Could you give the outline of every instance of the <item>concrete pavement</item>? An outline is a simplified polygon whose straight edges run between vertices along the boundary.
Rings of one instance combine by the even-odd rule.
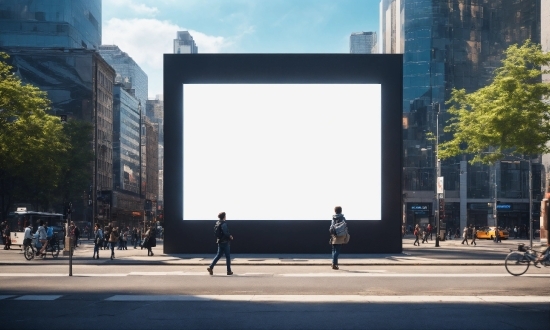
[[[339,261],[340,265],[486,265],[503,265],[506,254],[511,250],[515,250],[518,243],[530,244],[528,239],[511,239],[496,243],[486,240],[477,240],[477,246],[461,244],[461,239],[441,241],[439,247],[435,247],[435,241],[430,241],[419,246],[413,246],[414,239],[410,236],[403,239],[403,254],[346,254],[344,245]],[[110,261],[110,251],[100,249],[100,259],[92,259],[93,245],[91,240],[83,240],[73,255],[73,264],[130,265],[208,265],[216,253],[216,245],[212,244],[212,253],[206,255],[184,254],[162,254],[163,240],[157,240],[157,247],[153,248],[155,255],[149,257],[146,250],[136,249],[129,245],[128,250],[115,250],[115,259]],[[232,254],[232,265],[327,265],[331,263],[330,246],[327,245],[327,254],[319,254],[274,255],[268,254],[257,255],[247,254]],[[11,250],[0,250],[0,265],[68,264],[70,257],[61,255],[56,259],[52,259],[51,255],[45,259],[37,258],[28,262],[18,248]],[[535,249],[539,249],[538,242],[534,241]]]

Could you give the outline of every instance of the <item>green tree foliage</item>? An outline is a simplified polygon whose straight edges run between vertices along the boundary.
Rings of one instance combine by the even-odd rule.
[[[447,110],[452,116],[444,131],[452,133],[453,139],[439,145],[439,157],[444,159],[463,154],[473,154],[472,163],[477,162],[488,164],[503,158],[508,154],[525,155],[541,154],[550,152],[546,144],[550,139],[550,108],[548,101],[550,86],[541,82],[541,74],[550,72],[540,67],[550,65],[550,54],[544,53],[539,45],[526,41],[522,46],[512,45],[506,51],[501,67],[496,70],[494,79],[490,84],[472,93],[468,93],[463,89],[459,90],[453,89],[451,98],[447,103],[451,107]]]
[[[12,68],[5,61],[8,57],[5,53],[0,53],[0,197],[1,215],[5,216],[14,202],[21,201],[30,202],[38,207],[47,207],[59,180],[62,168],[60,161],[67,153],[68,141],[59,118],[46,114],[50,103],[46,96],[46,93],[31,85],[22,84],[21,80],[12,73]]]
[[[90,143],[92,140],[93,126],[90,122],[70,120],[63,125],[63,131],[69,141],[67,148],[67,154],[61,161],[62,170],[57,195],[61,198],[60,202],[74,201],[79,200],[83,193],[83,191],[87,191],[92,175],[92,167],[90,165],[94,158]]]

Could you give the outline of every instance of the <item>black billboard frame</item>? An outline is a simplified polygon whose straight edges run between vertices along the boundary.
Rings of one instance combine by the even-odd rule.
[[[402,98],[403,74],[401,54],[164,54],[164,241],[164,253],[175,254],[213,254],[216,248],[213,228],[217,214],[212,214],[212,221],[196,220],[183,220],[183,112],[184,84],[246,84],[381,84],[382,130],[382,220],[356,220],[349,222],[351,239],[349,244],[344,247],[343,252],[356,254],[375,253],[401,253],[402,197]],[[232,253],[263,254],[330,254],[328,229],[330,225],[331,214],[327,214],[327,220],[232,220],[228,214],[228,223],[235,238],[231,246]]]

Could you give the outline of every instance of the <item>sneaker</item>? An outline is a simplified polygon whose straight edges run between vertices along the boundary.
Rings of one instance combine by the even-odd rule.
[[[213,276],[213,272],[212,268],[208,267],[207,270],[211,276],[212,274]]]
[[[232,271],[228,271],[227,274],[228,275],[233,275],[233,272]]]
[[[337,270],[340,268],[338,266],[333,264],[332,267],[332,269]]]

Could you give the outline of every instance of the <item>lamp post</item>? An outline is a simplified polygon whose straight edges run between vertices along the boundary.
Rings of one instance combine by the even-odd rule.
[[[439,103],[432,103],[432,107],[435,113],[436,117],[436,134],[435,157],[435,163],[436,169],[435,182],[435,195],[438,207],[437,218],[435,222],[436,224],[436,232],[435,247],[439,247],[440,224],[440,220],[442,215],[440,214],[444,209],[440,208],[441,203],[440,199],[445,197],[441,196],[438,190],[439,178],[441,174],[441,166],[440,161],[438,155],[439,133],[439,119],[440,107]],[[443,191],[443,187],[441,187],[441,191]]]
[[[532,208],[532,203],[533,205],[532,196],[532,166],[531,157],[529,157],[529,221],[530,227],[529,231],[530,241],[530,248],[534,247],[533,246],[533,229]]]

